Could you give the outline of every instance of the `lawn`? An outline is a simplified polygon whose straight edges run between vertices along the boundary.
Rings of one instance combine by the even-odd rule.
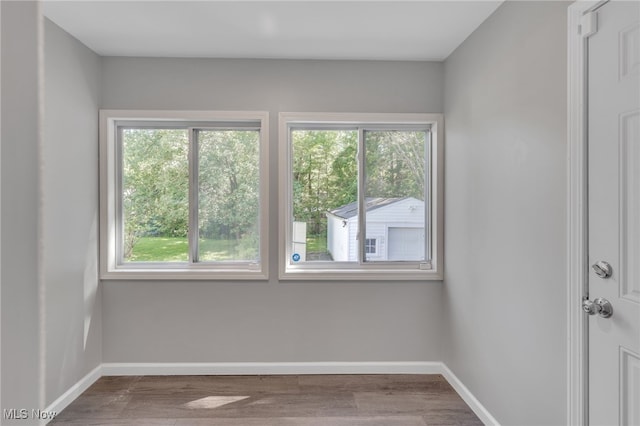
[[[326,261],[333,260],[331,256],[328,251],[327,244],[327,240],[326,235],[316,235],[312,236],[307,236],[307,244],[306,261]]]
[[[142,237],[137,242],[132,250],[132,254],[128,261],[156,262],[186,262],[188,259],[188,240],[184,238],[160,237]],[[200,259],[204,261],[216,261],[235,260],[244,257],[240,255],[238,248],[239,244],[236,240],[208,240],[201,239],[199,243],[200,253]]]
[[[327,240],[326,235],[322,235],[312,236],[308,235],[306,240],[307,244],[307,253],[327,253]]]
[[[132,250],[132,254],[128,261],[149,262],[184,262],[188,261],[188,242],[187,238],[160,237],[142,237],[137,242]],[[239,243],[235,240],[208,240],[201,239],[199,243],[200,253],[200,260],[207,261],[224,261],[241,259],[248,256],[242,256],[238,249]],[[325,235],[307,237],[307,253],[314,254],[327,253],[327,241]]]

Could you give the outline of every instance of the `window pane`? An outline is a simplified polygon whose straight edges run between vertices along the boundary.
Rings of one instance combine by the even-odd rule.
[[[130,129],[123,128],[122,133],[122,211],[124,222],[122,233],[122,257],[125,262],[172,262],[188,260],[188,158],[189,141],[187,129]]]
[[[358,248],[355,239],[358,225],[357,208],[357,146],[358,132],[354,130],[291,130],[293,171],[293,225],[291,254],[293,263],[309,261],[357,261]]]
[[[425,185],[426,131],[365,131],[364,135],[365,151],[365,191],[366,209],[365,213],[366,233],[366,241],[372,240],[376,241],[375,250],[365,251],[366,261],[425,261]]]
[[[376,239],[367,238],[366,240],[365,238],[365,248],[364,252],[367,254],[374,254],[376,253],[377,241]]]
[[[199,261],[257,261],[259,257],[259,132],[255,130],[199,130],[197,134],[199,150],[199,207]]]

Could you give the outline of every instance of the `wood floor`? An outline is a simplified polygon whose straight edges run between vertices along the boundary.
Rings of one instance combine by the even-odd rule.
[[[475,426],[483,424],[441,375],[288,375],[284,376],[118,376],[101,378],[55,418],[49,425],[85,425],[186,426],[412,426],[460,425]]]

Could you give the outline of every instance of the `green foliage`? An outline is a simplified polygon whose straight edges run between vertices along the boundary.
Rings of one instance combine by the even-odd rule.
[[[132,248],[140,237],[155,235],[170,237],[186,237],[188,225],[188,135],[186,130],[164,129],[124,129],[122,149],[123,157],[123,208],[125,228],[125,258],[129,258]]]
[[[295,220],[307,222],[307,232],[311,235],[319,235],[326,232],[326,212],[357,199],[357,131],[315,130],[299,130],[292,133],[293,167],[293,211]]]
[[[122,141],[123,175],[124,253],[125,260],[135,260],[134,248],[142,237],[184,238],[186,243],[189,224],[189,135],[187,129],[124,129]],[[198,130],[197,135],[199,150],[199,207],[199,236],[207,240],[230,240],[241,241],[242,249],[236,253],[242,260],[258,258],[259,174],[259,131],[221,130]]]
[[[259,133],[255,131],[222,130],[208,131],[199,131],[199,233],[201,238],[229,239],[246,240],[245,244],[258,239],[259,196]],[[247,248],[249,259],[255,259],[259,253],[257,243]]]
[[[410,196],[424,201],[425,175],[425,132],[393,131],[369,131],[365,133],[366,161],[366,181],[365,185],[367,197],[386,197],[390,198]]]

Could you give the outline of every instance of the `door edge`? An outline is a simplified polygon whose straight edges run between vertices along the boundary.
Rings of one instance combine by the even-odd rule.
[[[567,172],[567,300],[567,425],[588,425],[588,321],[581,308],[581,300],[587,296],[587,281],[588,277],[587,258],[588,217],[587,206],[587,44],[587,37],[594,32],[596,28],[586,28],[587,21],[583,16],[600,7],[608,1],[589,0],[579,1],[568,6],[567,47],[567,130],[568,134],[567,159],[568,163]]]

